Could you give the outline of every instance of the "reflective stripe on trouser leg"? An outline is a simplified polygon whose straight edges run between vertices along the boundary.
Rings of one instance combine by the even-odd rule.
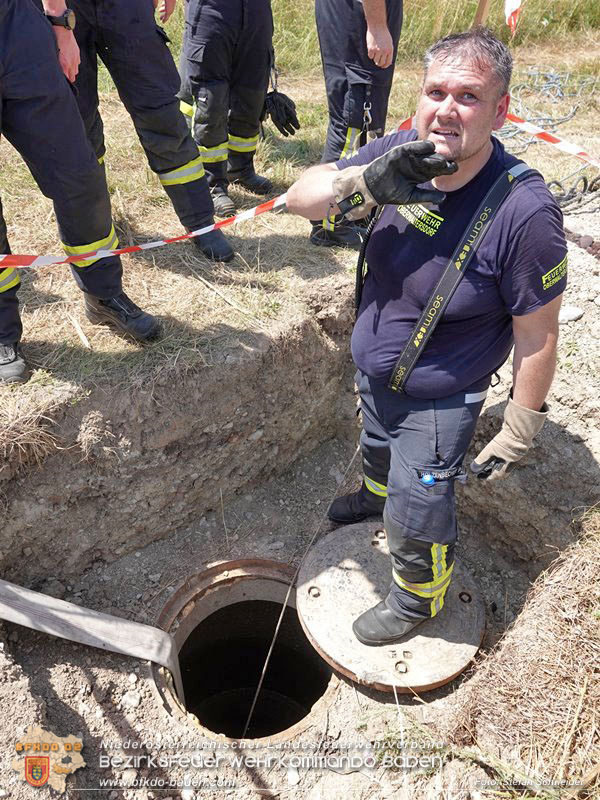
[[[3,270],[0,268],[0,293],[5,292],[12,288],[17,287],[20,283],[19,271],[14,268],[7,268]]]
[[[183,114],[189,129],[191,130],[192,128],[194,116],[194,106],[191,104],[183,100],[180,100],[180,110],[182,114]]]
[[[68,256],[75,256],[98,250],[113,250],[118,248],[118,238],[113,225],[111,223],[111,228],[109,234],[101,239],[86,244],[72,245],[63,242],[63,248]],[[87,259],[78,260],[75,264],[79,269],[91,266],[106,256],[98,255]]]
[[[387,486],[372,479],[366,475],[364,475],[363,478],[364,485],[367,490],[379,498],[385,499],[387,496]]]
[[[204,170],[202,156],[198,157],[175,169],[158,174],[159,180],[164,187],[188,183],[199,179],[204,176]]]
[[[434,616],[442,609],[446,592],[450,584],[454,563],[454,542],[447,544],[433,543],[404,537],[399,548],[395,542],[394,530],[384,509],[384,523],[391,550],[393,546],[392,569],[393,582],[386,603],[393,612],[404,618],[415,619]]]
[[[411,581],[402,576],[397,570],[393,569],[393,577],[396,584],[405,592],[418,598],[413,604],[415,611],[419,605],[425,609],[429,606],[429,616],[434,616],[442,609],[444,602],[444,598],[450,582],[454,564],[453,562],[448,565],[448,554],[449,546],[435,543],[431,546],[431,567],[432,579],[424,581]],[[404,571],[405,576],[408,571]]]
[[[230,151],[237,153],[254,153],[256,150],[258,142],[258,134],[250,137],[243,137],[234,135],[230,133],[228,140],[228,147]]]
[[[360,144],[360,139],[361,129],[353,127],[348,127],[343,149],[340,155],[340,158],[348,158],[354,155],[358,151]]]
[[[71,271],[80,289],[102,299],[106,299],[118,295],[122,289],[122,266],[119,256],[97,256],[81,260],[71,264]],[[71,256],[99,250],[107,251],[117,249],[119,245],[118,237],[112,223],[109,234],[101,239],[86,244],[74,245],[69,245],[63,242],[63,247],[67,255]]]
[[[199,148],[202,160],[204,164],[209,164],[228,161],[228,142],[226,141],[222,143],[211,147],[200,145]]]
[[[343,149],[340,158],[350,157],[358,151],[360,144],[360,138],[361,130],[358,128],[348,127]],[[322,226],[325,230],[332,231],[335,229],[336,219],[336,215],[330,215],[322,219]],[[339,215],[337,220],[340,220]]]

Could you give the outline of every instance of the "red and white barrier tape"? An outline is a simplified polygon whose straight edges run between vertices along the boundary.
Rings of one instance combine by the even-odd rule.
[[[509,112],[506,119],[520,129],[554,146],[558,149],[589,163],[595,167],[600,168],[600,160],[582,150],[579,146],[572,143],[557,136],[514,115]],[[407,130],[414,127],[414,118],[410,117],[402,122],[397,129],[400,130]]]
[[[214,230],[241,222],[285,205],[286,201],[286,193],[239,214],[187,234],[114,250],[100,250],[66,258],[59,256],[39,256],[19,254],[7,255],[0,255],[0,270],[12,267],[21,269],[42,267],[57,264],[74,263],[94,257],[100,258],[148,250],[168,244],[200,236]],[[562,151],[600,168],[600,160],[590,155],[571,142],[560,138],[508,112],[506,119],[517,127]],[[406,119],[398,126],[397,130],[406,130],[414,127],[413,116]]]
[[[517,127],[554,146],[558,149],[589,163],[600,169],[600,159],[590,155],[581,149],[579,146],[561,138],[508,112],[507,119]]]
[[[65,258],[61,256],[40,256],[20,254],[0,255],[0,270],[12,267],[20,269],[37,268],[57,264],[78,263],[76,262],[94,257],[102,258],[114,255],[119,255],[152,249],[172,243],[200,236],[223,227],[239,223],[280,207],[285,206],[286,200],[286,193],[275,198],[234,216],[220,221],[189,233],[174,237],[112,250],[99,250]]]

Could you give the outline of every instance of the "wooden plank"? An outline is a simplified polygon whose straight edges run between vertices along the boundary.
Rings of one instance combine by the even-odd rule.
[[[479,0],[472,28],[480,25],[485,25],[488,17],[491,0]]]

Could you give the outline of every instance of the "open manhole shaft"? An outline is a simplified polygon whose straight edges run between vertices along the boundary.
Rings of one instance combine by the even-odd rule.
[[[305,549],[288,587],[269,649],[267,653],[261,674],[244,728],[242,738],[245,738],[250,725],[263,684],[276,641],[279,633],[284,616],[292,591],[296,584],[298,576],[309,551],[319,534],[326,516],[327,510],[337,494],[337,487],[332,494],[318,523],[315,531]],[[360,445],[357,446],[344,471],[340,484],[342,486],[360,450]]]

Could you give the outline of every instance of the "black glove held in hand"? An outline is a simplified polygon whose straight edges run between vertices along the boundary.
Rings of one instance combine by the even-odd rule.
[[[444,193],[434,189],[418,189],[418,184],[427,182],[438,176],[452,174],[458,169],[458,165],[435,152],[435,145],[429,141],[414,141],[395,147],[366,166],[345,168],[335,177],[333,183],[334,195],[341,213],[348,219],[359,219],[377,205],[391,204],[396,205],[428,202],[439,203],[444,199]]]
[[[444,199],[444,193],[434,189],[429,190],[417,188],[417,184],[428,182],[438,176],[452,174],[458,169],[458,165],[435,152],[435,145],[429,141],[416,141],[395,147],[368,165],[364,173],[365,182],[378,205],[389,204],[407,204],[427,202],[438,203]]]
[[[262,118],[268,115],[275,126],[284,137],[295,134],[296,130],[300,130],[300,125],[297,117],[295,104],[291,98],[286,95],[275,90],[273,90],[266,95],[265,104]]]

